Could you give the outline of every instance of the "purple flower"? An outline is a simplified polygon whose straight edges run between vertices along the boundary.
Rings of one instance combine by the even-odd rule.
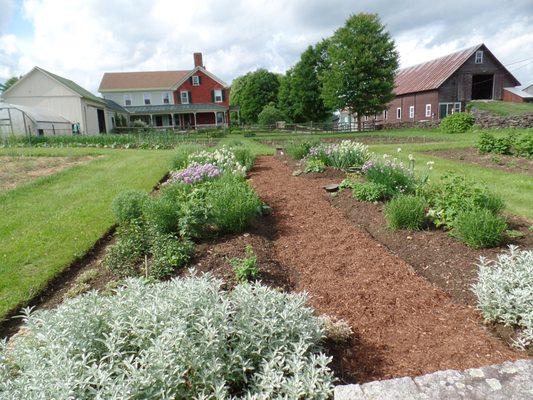
[[[172,172],[168,183],[178,182],[182,182],[186,184],[192,184],[200,182],[209,179],[215,178],[221,175],[221,170],[217,166],[208,163],[204,164],[192,163],[185,169],[181,171],[176,172]]]

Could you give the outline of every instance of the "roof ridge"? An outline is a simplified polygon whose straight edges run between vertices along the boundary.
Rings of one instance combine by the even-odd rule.
[[[454,55],[468,51],[474,52],[476,50],[480,47],[484,45],[484,43],[482,43],[477,45],[469,47],[464,48],[433,59],[429,60],[409,66],[402,68],[398,70],[398,73],[402,71],[417,67],[443,59]]]
[[[140,71],[120,71],[104,72],[104,74],[119,74],[138,73],[150,73],[179,72],[189,72],[193,70],[194,69],[185,69],[183,70],[160,70]]]

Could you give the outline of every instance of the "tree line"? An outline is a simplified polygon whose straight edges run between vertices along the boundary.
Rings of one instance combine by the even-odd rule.
[[[394,97],[394,77],[399,64],[394,41],[376,14],[361,13],[349,17],[344,26],[336,30],[332,36],[308,47],[301,55],[299,61],[283,75],[260,69],[234,79],[231,90],[230,105],[239,106],[240,122],[248,124],[258,123],[268,125],[282,120],[297,123],[325,121],[331,117],[333,111],[344,109],[356,115],[360,127],[362,116],[373,115],[383,111]]]

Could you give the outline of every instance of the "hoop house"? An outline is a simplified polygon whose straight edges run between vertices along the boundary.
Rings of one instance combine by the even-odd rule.
[[[0,103],[0,136],[5,137],[11,135],[42,136],[45,135],[72,135],[72,123],[59,115],[43,109],[6,103]]]

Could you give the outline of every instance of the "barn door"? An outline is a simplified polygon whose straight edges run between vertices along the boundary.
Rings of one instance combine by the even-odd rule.
[[[99,133],[106,133],[105,115],[103,109],[97,109],[97,114],[99,130]]]

